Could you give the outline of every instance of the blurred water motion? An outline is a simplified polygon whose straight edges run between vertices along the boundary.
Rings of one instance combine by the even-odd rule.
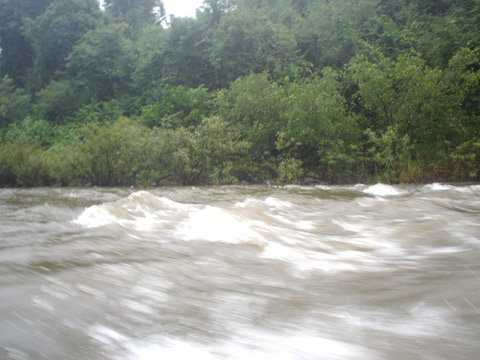
[[[0,359],[392,359],[474,359],[480,349],[480,186],[434,184],[423,186],[392,186],[378,184],[373,186],[265,187],[166,188],[143,191],[115,188],[93,189],[0,189]]]

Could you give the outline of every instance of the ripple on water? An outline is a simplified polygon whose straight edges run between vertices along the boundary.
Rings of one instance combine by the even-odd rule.
[[[405,359],[409,358],[472,359],[478,355],[480,296],[480,186],[441,184],[411,186],[369,185],[356,186],[165,188],[138,191],[134,189],[0,189],[0,334],[0,357],[24,359],[69,359],[74,353],[76,359],[155,359],[159,358],[234,359]]]

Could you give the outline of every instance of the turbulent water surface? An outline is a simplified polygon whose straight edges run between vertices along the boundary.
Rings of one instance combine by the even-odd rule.
[[[132,359],[475,359],[480,351],[480,185],[455,186],[442,184],[395,187],[379,184],[372,186],[287,188],[249,187],[131,189],[0,189],[0,359]]]

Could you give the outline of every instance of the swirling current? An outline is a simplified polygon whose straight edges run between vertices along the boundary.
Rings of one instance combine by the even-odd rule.
[[[353,186],[275,187],[262,186],[134,189],[128,188],[51,188],[0,189],[0,359],[25,360],[49,359],[74,360],[225,359],[475,359],[480,351],[480,185],[439,184],[396,186],[378,184]]]

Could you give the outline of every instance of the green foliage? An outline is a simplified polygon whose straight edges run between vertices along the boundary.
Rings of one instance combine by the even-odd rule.
[[[266,159],[277,154],[277,149],[276,144],[279,132],[282,128],[286,105],[285,96],[283,88],[269,78],[267,73],[260,74],[252,74],[244,78],[240,78],[231,84],[229,89],[220,93],[217,100],[219,109],[220,116],[230,122],[240,131],[248,142],[252,145],[251,151],[252,159],[257,162],[262,162],[268,167],[268,163]]]
[[[4,128],[9,124],[21,121],[29,113],[31,105],[30,104],[31,98],[23,89],[17,88],[14,85],[13,80],[6,75],[2,78],[0,78],[0,128]]]
[[[478,54],[468,49],[464,49],[451,59],[449,66],[444,71],[426,66],[423,60],[415,56],[401,56],[395,61],[382,55],[374,63],[361,56],[357,57],[349,67],[349,71],[358,89],[357,94],[364,110],[361,114],[365,127],[376,133],[385,134],[375,138],[384,140],[374,142],[382,148],[381,153],[390,155],[380,159],[380,163],[389,171],[393,171],[395,176],[388,176],[399,181],[405,181],[404,177],[400,176],[398,168],[410,162],[427,163],[444,162],[450,153],[468,139],[469,129],[478,115],[467,114],[462,106],[467,96],[478,85],[479,75],[471,66],[479,61]],[[399,161],[404,164],[397,166],[390,165],[392,160]],[[403,144],[400,151],[392,142]]]
[[[93,102],[89,104],[85,105],[76,111],[70,118],[73,123],[112,123],[122,116],[123,112],[117,100],[113,100],[108,102]]]
[[[29,143],[34,144],[41,147],[45,147],[54,143],[54,126],[45,120],[40,118],[34,118],[28,115],[22,122],[13,124],[10,125],[6,134],[5,133],[5,138],[10,141],[16,140],[22,138],[29,141]]]
[[[412,1],[408,9],[408,16],[405,22],[405,29],[410,32],[413,39],[413,47],[419,52],[430,66],[446,67],[450,58],[463,47],[473,47],[478,46],[478,39],[480,28],[480,3],[476,0],[455,0],[451,1]]]
[[[181,85],[194,88],[198,87],[203,84],[210,84],[214,76],[212,67],[209,63],[210,35],[203,24],[191,18],[174,18],[171,23],[168,34],[164,43],[153,60],[157,71],[161,72],[162,82],[174,85]]]
[[[379,136],[373,132],[368,130],[369,142],[371,146],[368,150],[368,155],[373,157],[369,160],[373,162],[375,168],[374,175],[376,180],[389,183],[410,182],[417,182],[424,179],[420,162],[412,159],[412,155],[413,148],[410,142],[408,135],[401,136],[396,128],[389,126],[386,131]]]
[[[146,148],[149,154],[140,175],[140,183],[148,185],[171,184],[177,184],[188,185],[201,183],[214,184],[234,184],[247,177],[249,168],[248,143],[240,140],[238,132],[229,128],[226,122],[217,117],[204,119],[198,127],[189,129],[181,127],[176,129],[154,128],[146,143]]]
[[[152,104],[144,106],[140,117],[143,124],[149,127],[155,127],[176,128],[180,126],[187,126],[198,125],[202,119],[210,114],[213,110],[213,94],[209,93],[203,86],[195,89],[187,88],[183,86],[173,86],[167,85],[155,94],[158,100]]]
[[[294,158],[284,159],[279,165],[278,168],[278,175],[277,184],[292,184],[299,183],[304,175],[304,171],[302,167],[303,163],[302,161]]]
[[[169,36],[169,32],[158,26],[150,26],[142,29],[138,36],[138,40],[134,43],[138,57],[135,65],[135,69],[132,75],[132,79],[135,90],[143,97],[147,96],[158,88],[163,86],[164,78],[164,73],[163,73],[165,57],[166,45]]]
[[[454,152],[450,154],[450,164],[451,168],[449,173],[445,174],[445,176],[451,176],[451,174],[455,174],[454,180],[475,181],[480,181],[480,142],[478,138],[475,140],[469,140],[459,146]]]
[[[278,183],[297,183],[305,176],[334,183],[366,181],[406,182],[480,180],[480,71],[480,4],[478,0],[343,0],[207,0],[197,12],[197,18],[171,18],[167,24],[161,0],[105,0],[105,11],[100,11],[97,0],[0,0],[0,184],[9,186],[64,185],[110,185],[231,184],[243,181],[260,182],[276,177]]]
[[[250,145],[248,142],[239,140],[240,136],[239,132],[230,128],[226,122],[217,117],[212,118],[205,118],[194,133],[195,142],[194,153],[191,157],[194,161],[193,165],[190,169],[201,169],[198,173],[198,179],[193,179],[192,183],[198,183],[198,180],[207,179],[207,182],[215,184],[232,184],[237,183],[239,179],[248,170],[248,152]]]
[[[249,11],[240,11],[223,16],[212,36],[212,48],[209,60],[214,69],[216,83],[215,87],[225,87],[240,76],[246,76],[251,72],[258,73],[268,69],[272,74],[281,74],[285,68],[289,68],[291,64],[297,64],[302,63],[296,52],[297,43],[294,35],[281,23],[274,23],[259,10],[254,17]]]
[[[80,137],[68,142],[58,142],[46,152],[49,176],[52,182],[63,185],[82,184],[109,186],[137,184],[147,186],[171,184],[196,184],[200,183],[221,184],[235,184],[247,173],[249,159],[248,154],[249,144],[239,140],[239,134],[228,127],[227,123],[218,118],[206,118],[197,127],[188,129],[183,127],[176,129],[155,128],[149,129],[127,118],[121,118],[111,124],[103,125],[95,123],[84,124],[79,130]]]
[[[355,54],[363,37],[369,32],[370,23],[376,19],[376,6],[379,1],[365,0],[343,0],[341,1],[311,1],[307,6],[305,20],[301,22],[295,30],[300,51],[304,55],[304,59],[312,63],[318,70],[326,66],[338,69],[342,68]]]
[[[109,126],[102,126],[95,123],[88,123],[79,130],[84,140],[78,145],[79,155],[78,161],[70,166],[77,166],[82,179],[86,180],[93,185],[110,186],[133,184],[142,162],[142,149],[138,140],[145,136],[145,129],[137,124],[126,118],[121,118]]]
[[[0,77],[7,75],[12,78],[16,86],[24,86],[28,77],[28,69],[33,65],[34,53],[30,43],[25,35],[24,30],[25,21],[34,18],[43,13],[47,5],[54,0],[0,0],[0,47],[1,51],[0,62]]]
[[[296,82],[288,85],[287,96],[287,105],[284,114],[286,125],[282,130],[277,146],[283,152],[302,160],[306,168],[315,172],[323,179],[331,182],[344,181],[354,173],[354,165],[358,161],[359,137],[360,131],[353,117],[347,113],[346,101],[339,91],[340,85],[337,72],[327,68],[322,75],[300,83]]]
[[[165,20],[165,12],[162,1],[158,0],[105,0],[104,5],[107,12],[117,19],[127,23],[136,29],[140,29],[144,25],[159,23]]]
[[[0,143],[0,185],[27,187],[38,186],[48,184],[48,174],[46,168],[42,149],[23,136],[10,142]]]
[[[25,32],[33,48],[35,55],[35,60],[33,70],[33,80],[31,87],[36,90],[40,89],[43,85],[49,82],[57,70],[63,70],[66,58],[76,42],[89,30],[95,28],[100,15],[97,0],[57,0],[52,2],[42,14],[34,19],[27,19],[25,25]]]
[[[75,97],[76,89],[72,81],[63,80],[61,81],[52,81],[45,87],[36,94],[37,102],[34,106],[34,110],[36,114],[50,122],[56,124],[60,124],[65,123],[66,119],[73,114],[79,105],[78,99]]]
[[[98,101],[105,101],[116,96],[120,96],[129,92],[130,88],[130,80],[134,67],[134,55],[130,41],[126,38],[129,28],[123,24],[119,25],[116,24],[88,31],[73,48],[66,60],[66,67],[68,74],[80,84],[82,88],[83,97],[94,99]]]

